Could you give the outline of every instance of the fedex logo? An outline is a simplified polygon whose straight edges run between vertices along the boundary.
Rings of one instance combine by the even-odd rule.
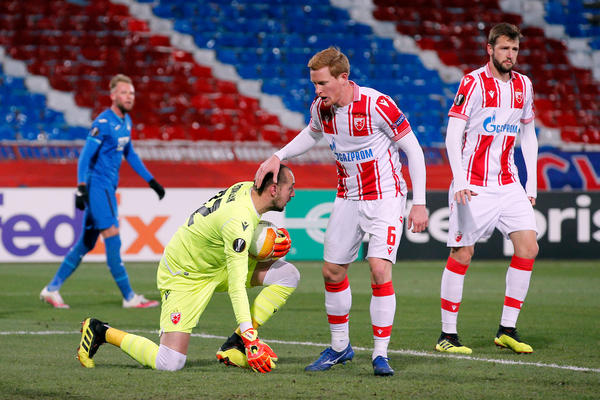
[[[73,189],[0,189],[0,261],[60,261],[82,234],[83,212],[75,208]],[[179,198],[173,197],[167,202],[159,202],[154,193],[147,189],[120,189],[119,223],[122,245],[121,253],[125,260],[158,260],[170,238],[186,218],[189,210],[193,210],[204,198],[177,208],[174,203],[182,203]],[[94,249],[85,257],[89,261],[105,261],[105,253],[103,241],[99,238]],[[199,196],[192,196],[193,201]]]
[[[16,256],[28,256],[34,253],[43,245],[53,254],[61,256],[65,255],[74,242],[69,243],[65,246],[60,244],[56,239],[56,232],[61,225],[66,225],[75,232],[77,238],[81,232],[82,214],[80,211],[73,217],[64,214],[55,215],[48,219],[45,223],[41,223],[37,218],[30,214],[24,213],[10,215],[0,214],[0,234],[3,247],[7,252]],[[4,205],[4,193],[0,193],[0,206]]]

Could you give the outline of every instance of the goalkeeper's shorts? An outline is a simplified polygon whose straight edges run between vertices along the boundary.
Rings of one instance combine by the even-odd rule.
[[[199,320],[208,303],[212,297],[218,282],[206,280],[208,281],[198,281],[194,286],[189,286],[189,290],[173,290],[161,289],[161,307],[160,326],[161,332],[178,332],[191,333],[193,328],[197,326]]]
[[[197,326],[199,319],[212,297],[214,292],[224,292],[228,290],[228,286],[227,279],[203,279],[194,281],[192,285],[178,285],[173,289],[161,289],[161,307],[160,326],[161,332],[180,332],[191,333],[193,329]],[[246,287],[251,287],[251,279],[257,264],[256,260],[249,259],[248,272],[246,282]],[[166,268],[163,257],[160,262],[159,269]],[[170,287],[169,283],[163,282],[164,286]]]

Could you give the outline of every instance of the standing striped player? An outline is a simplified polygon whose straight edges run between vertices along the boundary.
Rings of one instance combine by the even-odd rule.
[[[474,245],[479,240],[489,238],[495,228],[512,241],[515,250],[506,275],[506,290],[500,326],[494,340],[497,346],[510,349],[517,353],[532,353],[532,347],[521,341],[516,331],[517,319],[528,290],[533,263],[538,251],[536,236],[536,224],[533,208],[537,194],[536,165],[538,145],[535,133],[532,84],[528,77],[512,70],[516,62],[521,34],[516,26],[504,22],[493,27],[489,34],[487,50],[491,60],[486,65],[464,76],[449,114],[446,145],[453,176],[453,182],[449,193],[450,215],[447,245],[451,250],[441,281],[441,298],[442,332],[435,348],[442,352],[471,354],[472,350],[460,343],[457,333],[457,318],[462,297],[464,277],[474,252]],[[528,177],[525,191],[520,184],[514,158],[514,147],[519,132]]]
[[[349,266],[357,257],[363,236],[367,233],[370,237],[367,257],[371,271],[372,296],[370,310],[374,341],[372,360],[375,375],[394,375],[387,356],[396,305],[392,276],[392,268],[402,233],[407,190],[402,174],[398,149],[404,151],[408,158],[413,189],[413,205],[408,218],[408,227],[419,233],[426,228],[428,219],[425,204],[425,166],[423,152],[406,118],[390,97],[370,88],[360,86],[349,80],[350,67],[347,57],[336,48],[331,47],[314,55],[308,65],[317,96],[311,105],[311,123],[289,143],[262,164],[257,172],[256,183],[260,183],[267,172],[277,172],[281,161],[304,153],[324,137],[333,152],[337,167],[337,195],[325,234],[323,275],[325,287],[325,306],[331,333],[331,344],[315,362],[306,367],[306,371],[323,371],[353,358],[354,353],[349,340],[349,315],[352,298],[347,273]]]

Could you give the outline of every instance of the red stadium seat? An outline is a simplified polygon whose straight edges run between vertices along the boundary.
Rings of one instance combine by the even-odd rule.
[[[171,46],[170,39],[168,36],[164,35],[151,35],[149,38],[149,45],[153,47],[161,46],[165,46],[167,47]]]
[[[209,110],[213,108],[214,106],[213,102],[211,100],[208,96],[199,94],[199,95],[194,96],[191,100],[192,106],[196,108],[196,109],[205,110]]]
[[[257,124],[260,126],[267,125],[277,126],[280,125],[279,119],[276,115],[265,113],[267,112],[258,112],[256,115]]]
[[[175,61],[178,62],[193,63],[194,59],[192,54],[188,52],[179,50],[177,50],[172,52],[172,56]]]
[[[287,138],[285,129],[264,128],[260,130],[260,134],[263,139],[275,144],[279,144],[287,142]]]
[[[174,125],[172,126],[168,126],[164,127],[162,131],[162,135],[161,139],[164,140],[181,140],[188,139],[184,129],[185,128],[180,125]]]
[[[230,94],[221,94],[216,97],[212,99],[216,107],[225,110],[234,110],[238,108],[237,96]]]
[[[191,72],[193,76],[200,78],[212,78],[212,71],[210,67],[198,65],[194,65]]]
[[[134,18],[130,18],[127,22],[128,29],[129,31],[148,32],[150,31],[146,21],[140,20]]]
[[[232,94],[236,94],[238,93],[236,84],[234,82],[217,80],[219,81],[216,81],[216,90],[221,93],[223,94],[228,93]]]

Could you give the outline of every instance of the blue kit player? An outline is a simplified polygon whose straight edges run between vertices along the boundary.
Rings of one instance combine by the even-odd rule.
[[[69,308],[60,295],[59,290],[63,283],[78,267],[84,255],[93,249],[99,236],[103,237],[106,251],[107,263],[111,273],[122,294],[124,308],[145,308],[158,306],[158,301],[146,299],[143,295],[135,293],[131,287],[127,272],[122,262],[120,254],[121,242],[119,232],[116,193],[121,162],[124,157],[137,174],[141,176],[157,194],[160,200],[165,196],[165,190],[153,177],[134,150],[131,140],[132,121],[128,113],[134,105],[135,94],[131,79],[119,73],[110,80],[110,89],[111,107],[103,112],[93,121],[91,129],[78,161],[77,175],[78,185],[76,196],[76,207],[84,211],[83,233],[67,255],[50,283],[40,292],[40,299],[57,308]]]

